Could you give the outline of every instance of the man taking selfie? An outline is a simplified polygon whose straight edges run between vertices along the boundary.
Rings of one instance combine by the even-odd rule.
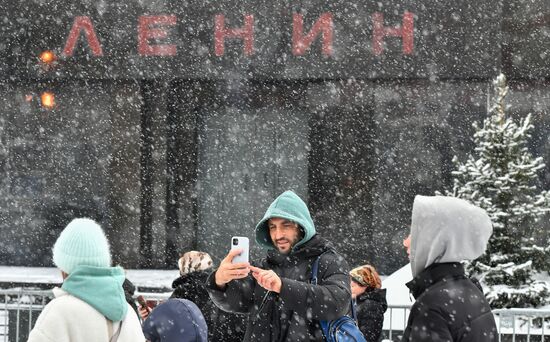
[[[246,262],[233,263],[233,258],[242,251],[233,249],[223,260],[217,270],[210,275],[207,286],[211,298],[217,306],[228,312],[249,313],[249,319],[244,341],[320,341],[324,339],[318,321],[336,319],[346,314],[350,307],[350,285],[348,264],[334,249],[329,242],[318,235],[306,204],[292,191],[285,191],[269,207],[263,218],[256,226],[256,242],[267,249],[267,256],[255,267]],[[312,263],[321,255],[318,273],[318,285],[310,284]]]

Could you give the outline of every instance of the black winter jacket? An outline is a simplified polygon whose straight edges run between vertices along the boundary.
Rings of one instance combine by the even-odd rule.
[[[323,341],[322,332],[318,321],[335,319],[344,315],[349,311],[351,296],[348,263],[330,247],[327,241],[316,235],[307,242],[299,246],[288,255],[283,255],[273,249],[269,251],[267,257],[258,266],[262,268],[274,270],[282,279],[282,288],[279,294],[266,291],[250,276],[242,280],[234,280],[227,284],[225,291],[219,290],[215,284],[214,273],[208,279],[208,290],[213,301],[223,310],[234,312],[249,313],[249,319],[244,340],[256,342],[269,341]],[[310,284],[312,262],[320,255],[325,252],[320,260],[318,274],[318,285]],[[261,310],[259,310],[264,296],[266,300]]]
[[[243,320],[246,320],[246,316],[223,312],[211,300],[206,289],[206,281],[210,273],[209,271],[197,271],[181,276],[173,281],[172,288],[175,288],[170,298],[178,298],[190,300],[198,306],[202,313],[206,321],[208,328],[208,341],[227,342],[241,342],[244,336],[244,327]]]
[[[369,292],[365,292],[356,298],[356,311],[358,324],[359,328],[368,342],[378,342],[380,339],[383,326],[384,314],[387,309],[386,293],[386,289],[375,289]]]
[[[498,337],[495,321],[488,303],[484,295],[480,290],[465,274],[463,266],[459,263],[437,263],[428,267],[407,284],[416,300],[412,308],[402,341],[461,342],[484,342],[497,341]]]

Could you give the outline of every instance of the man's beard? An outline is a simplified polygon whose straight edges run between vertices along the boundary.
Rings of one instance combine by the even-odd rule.
[[[275,245],[278,251],[283,254],[288,254],[292,248],[293,247],[293,243],[289,240],[285,238],[282,238],[275,241]],[[281,242],[289,244],[288,245],[288,249],[281,250],[281,248],[277,245]]]

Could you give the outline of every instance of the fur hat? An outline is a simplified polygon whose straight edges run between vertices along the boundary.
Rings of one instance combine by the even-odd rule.
[[[184,275],[189,273],[203,270],[207,270],[213,266],[213,262],[209,254],[204,252],[190,251],[183,254],[178,261],[179,270],[181,275]]]
[[[78,266],[86,266],[111,267],[111,258],[109,244],[107,239],[101,227],[93,220],[86,218],[77,218],[70,222],[61,233],[54,245],[53,250],[53,261],[56,266],[69,275]]]
[[[359,284],[366,287],[370,289],[377,289],[381,288],[381,280],[376,270],[373,266],[367,264],[362,266],[357,267],[350,271],[351,278]]]

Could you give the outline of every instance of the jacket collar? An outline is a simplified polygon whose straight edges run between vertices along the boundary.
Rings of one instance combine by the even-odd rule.
[[[465,278],[465,273],[463,265],[457,262],[450,263],[436,263],[431,265],[418,274],[414,279],[406,284],[415,298],[416,299],[430,287],[435,284],[444,279],[450,279]]]
[[[366,300],[369,300],[378,302],[382,303],[386,303],[386,289],[372,289],[374,290],[364,292],[358,296],[357,295],[356,301],[358,302],[362,302]]]
[[[206,280],[212,271],[212,269],[206,269],[208,270],[203,270],[192,272],[182,275],[174,280],[172,284],[172,288],[176,288],[185,284],[194,282],[201,283],[201,284],[206,282]]]

